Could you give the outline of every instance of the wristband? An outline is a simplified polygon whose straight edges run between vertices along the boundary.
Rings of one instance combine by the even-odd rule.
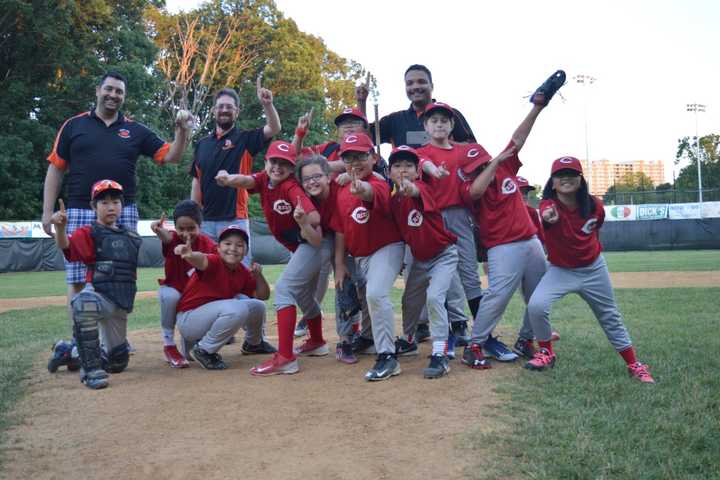
[[[304,138],[307,133],[307,129],[305,128],[296,128],[295,131],[295,135],[299,138]]]

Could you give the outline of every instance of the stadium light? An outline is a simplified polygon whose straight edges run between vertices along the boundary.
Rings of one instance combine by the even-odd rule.
[[[706,105],[695,103],[690,104],[686,104],[686,112],[694,112],[695,122],[695,130],[696,148],[697,164],[698,186],[698,200],[701,205],[703,202],[702,181],[701,166],[701,158],[700,139],[698,131],[698,113],[704,113],[706,110]]]

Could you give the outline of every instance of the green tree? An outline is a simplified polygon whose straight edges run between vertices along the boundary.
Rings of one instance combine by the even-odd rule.
[[[701,161],[703,189],[720,189],[720,134],[711,134],[699,138],[700,161]],[[675,164],[688,163],[680,171],[676,181],[676,187],[680,190],[698,190],[697,160],[698,150],[698,145],[696,137],[684,137],[678,140],[678,146],[676,154]],[[716,196],[715,200],[720,200],[720,196]]]

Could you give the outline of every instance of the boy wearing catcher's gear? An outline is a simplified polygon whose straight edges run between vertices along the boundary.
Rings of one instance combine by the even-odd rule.
[[[449,372],[447,352],[448,328],[448,314],[446,306],[446,299],[459,261],[455,244],[458,238],[445,228],[441,213],[436,203],[436,197],[428,185],[418,179],[418,175],[420,159],[417,152],[410,147],[401,146],[394,149],[389,157],[390,175],[396,187],[396,193],[392,197],[390,206],[394,220],[405,242],[410,248],[413,258],[411,266],[406,278],[405,292],[416,291],[419,295],[403,295],[403,318],[417,319],[424,304],[417,302],[405,304],[407,298],[425,295],[432,340],[432,353],[429,366],[424,370],[424,378],[440,378]]]
[[[209,370],[221,370],[227,368],[218,352],[242,326],[247,330],[247,342],[257,350],[273,349],[262,338],[262,331],[265,318],[265,301],[270,295],[269,286],[263,276],[260,265],[253,263],[249,271],[242,263],[247,253],[248,235],[241,225],[230,225],[220,233],[217,253],[209,254],[193,251],[190,238],[176,246],[173,252],[195,268],[178,304],[177,326],[184,339],[193,343],[192,354],[202,367]]]
[[[74,336],[77,343],[81,367],[81,381],[91,389],[105,388],[108,384],[108,373],[120,373],[127,367],[129,360],[129,351],[126,337],[128,313],[132,311],[136,290],[136,268],[142,238],[117,223],[123,207],[123,186],[112,180],[100,180],[91,187],[91,205],[96,214],[96,223],[77,229],[70,238],[65,230],[69,219],[61,199],[60,210],[52,215],[50,221],[55,227],[55,242],[68,261],[83,262],[87,267],[86,284],[84,289],[74,296],[71,302]]]
[[[573,157],[563,157],[553,161],[551,176],[544,189],[540,210],[545,228],[547,249],[550,267],[536,288],[528,305],[530,320],[540,347],[525,367],[531,370],[543,370],[554,366],[556,358],[553,348],[549,317],[552,305],[569,293],[577,293],[588,303],[611,344],[627,364],[629,375],[644,383],[654,383],[647,366],[637,361],[635,351],[616,303],[606,263],[601,253],[602,249],[598,232],[604,221],[604,208],[601,200],[589,194],[587,184],[583,177],[580,161]]]
[[[296,355],[321,356],[328,354],[328,348],[322,334],[322,315],[319,304],[314,296],[317,284],[317,272],[309,278],[305,273],[309,266],[319,258],[319,251],[323,238],[319,227],[320,216],[315,207],[293,176],[296,160],[295,147],[284,141],[274,141],[266,154],[265,170],[251,176],[241,175],[229,175],[221,170],[216,178],[220,185],[246,188],[251,193],[258,193],[269,228],[275,238],[294,254],[276,284],[274,300],[277,317],[278,333],[278,351],[273,358],[251,369],[251,374],[262,376],[280,374],[292,374],[300,371]],[[297,315],[297,306],[301,309],[309,326],[310,336],[297,350],[292,349]]]
[[[347,250],[356,260],[357,266],[366,280],[366,297],[370,314],[377,358],[375,365],[366,373],[365,378],[370,381],[384,380],[401,372],[395,354],[393,309],[389,294],[395,280],[401,269],[405,246],[390,213],[390,189],[387,182],[376,177],[371,170],[376,158],[372,155],[373,145],[368,135],[362,134],[346,136],[340,147],[340,154],[353,181],[341,187],[337,197],[337,206],[331,221],[332,228],[335,232],[335,262],[336,288],[340,288],[348,274],[345,264]]]

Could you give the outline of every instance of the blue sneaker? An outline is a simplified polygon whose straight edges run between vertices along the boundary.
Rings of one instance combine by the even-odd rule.
[[[489,336],[483,347],[486,355],[495,359],[501,362],[514,362],[519,358],[517,354],[512,351],[508,346],[503,343],[496,337]]]

